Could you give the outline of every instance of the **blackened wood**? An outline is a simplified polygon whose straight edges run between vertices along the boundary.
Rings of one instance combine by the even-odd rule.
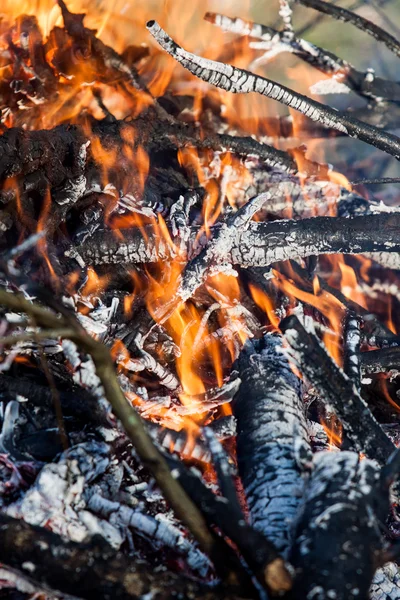
[[[2,563],[21,570],[39,582],[73,595],[90,600],[138,600],[147,594],[156,599],[198,597],[208,599],[223,597],[224,593],[217,588],[212,590],[195,582],[170,573],[152,571],[148,564],[133,561],[120,552],[117,553],[103,541],[95,539],[92,543],[86,545],[65,541],[59,536],[45,529],[32,526],[22,521],[2,514],[0,518],[0,559]]]
[[[353,313],[347,313],[344,325],[343,340],[344,345],[343,368],[344,373],[346,374],[353,383],[358,391],[360,391],[361,383],[361,371],[359,353],[360,353],[361,335],[361,326],[359,317]]]
[[[301,382],[294,374],[286,358],[282,353],[282,342],[279,336],[267,335],[264,339],[254,343],[247,342],[235,364],[242,382],[234,400],[233,411],[237,421],[237,456],[240,476],[244,487],[251,517],[252,524],[274,543],[285,557],[290,545],[290,525],[296,514],[303,486],[301,469],[295,455],[296,447],[306,454],[309,449],[306,423],[301,398]]]
[[[286,591],[291,588],[291,575],[274,545],[259,531],[248,524],[237,502],[229,503],[225,497],[214,494],[204,483],[196,471],[189,469],[181,462],[170,456],[166,455],[166,459],[170,467],[193,502],[198,506],[209,525],[218,527],[223,534],[234,543],[250,569],[264,587],[266,584],[271,592]]]
[[[315,334],[309,333],[300,322],[298,318],[292,315],[281,321],[280,328],[292,350],[291,355],[304,375],[318,391],[320,397],[335,413],[341,421],[345,433],[353,448],[359,452],[364,452],[368,458],[377,460],[381,465],[385,464],[394,450],[394,446],[372,414],[366,403],[360,395],[352,382],[330,357],[322,343],[318,339]]]
[[[73,416],[95,424],[106,426],[108,425],[107,416],[96,398],[87,391],[81,388],[74,388],[70,391],[58,390],[62,410],[64,414]],[[3,374],[0,378],[0,393],[3,398],[12,399],[19,395],[26,397],[31,405],[42,407],[46,407],[52,411],[54,410],[54,406],[52,394],[50,388],[39,384],[29,379],[20,377],[16,378]]]
[[[76,127],[61,125],[51,130],[28,131],[16,128],[7,130],[0,138],[0,180],[22,174],[26,176],[43,168],[48,181],[54,185],[58,184],[65,179],[71,179],[82,173],[82,168],[78,160],[80,148],[88,141]]]
[[[314,456],[312,474],[306,486],[295,531],[295,541],[289,558],[296,570],[295,585],[296,597],[305,599],[322,600],[333,598],[337,600],[353,600],[366,599],[384,544],[381,528],[389,512],[390,507],[388,490],[382,491],[376,488],[378,469],[372,461],[360,459],[356,452],[321,452]]]
[[[390,371],[400,371],[400,347],[392,347],[361,353],[360,356],[361,367],[363,374],[368,375],[378,373],[386,373]]]
[[[267,266],[275,262],[324,253],[359,253],[381,250],[400,252],[400,214],[393,213],[341,218],[318,217],[296,221],[286,220],[266,223],[250,222],[246,230],[234,229],[228,233],[233,236],[230,255],[221,257],[239,266]],[[112,231],[97,230],[90,239],[85,241],[76,249],[86,264],[118,264],[155,262],[176,257],[176,248],[155,234],[151,226],[124,230],[124,240],[118,239]],[[189,243],[186,257],[182,255],[182,260],[193,257],[194,248]],[[192,244],[198,234],[199,228],[191,228],[190,237]],[[211,227],[211,233],[217,232],[220,226]],[[207,240],[203,237],[200,243],[204,245]],[[174,240],[175,245],[179,247],[179,240]]]

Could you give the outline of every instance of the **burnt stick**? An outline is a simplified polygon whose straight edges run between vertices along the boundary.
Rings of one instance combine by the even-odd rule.
[[[377,319],[375,315],[363,307],[346,296],[339,290],[331,286],[321,277],[316,274],[320,288],[333,296],[342,303],[345,308],[354,313],[361,316],[363,323],[362,336],[364,341],[370,345],[375,345],[381,347],[400,344],[400,337],[395,334]],[[291,260],[291,276],[296,275],[295,281],[296,285],[307,292],[314,293],[313,284],[309,277],[307,270],[302,268],[297,262]]]
[[[367,457],[374,459],[381,465],[385,464],[394,450],[394,446],[372,414],[368,406],[358,392],[353,383],[337,365],[329,355],[323,345],[314,334],[308,332],[301,323],[298,318],[293,315],[281,320],[280,328],[290,347],[290,355],[305,376],[318,391],[320,396],[332,409],[342,422],[344,433],[354,449],[365,453]]]
[[[183,462],[177,460],[171,456],[164,454],[171,470],[175,473],[180,483],[193,502],[198,506],[209,525],[217,526],[225,536],[234,543],[252,571],[263,585],[267,584],[270,591],[287,590],[291,589],[291,576],[285,564],[274,545],[259,531],[247,523],[237,502],[230,504],[224,497],[214,494],[204,483],[198,474],[192,469],[188,469]]]
[[[233,18],[217,13],[206,12],[205,19],[225,31],[248,36],[261,42],[253,46],[260,50],[264,44],[266,50],[272,49],[274,56],[279,51],[292,53],[323,73],[332,76],[336,76],[338,82],[344,83],[348,88],[361,95],[371,99],[376,99],[394,101],[400,101],[400,85],[394,82],[375,77],[373,73],[369,71],[365,73],[359,71],[347,61],[340,58],[328,50],[319,47],[304,39],[287,34],[287,30],[279,31],[271,27],[237,18]]]
[[[355,313],[348,312],[345,319],[343,335],[344,345],[343,368],[344,372],[353,383],[357,390],[360,391],[361,383],[361,370],[360,361],[361,327],[360,319]]]

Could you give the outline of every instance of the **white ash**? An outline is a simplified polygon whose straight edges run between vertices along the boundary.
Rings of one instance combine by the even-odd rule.
[[[392,562],[387,564],[376,571],[370,590],[370,600],[400,600],[400,569],[398,565]]]
[[[5,514],[17,518],[21,518],[30,524],[49,528],[53,531],[73,541],[81,542],[88,536],[104,530],[98,520],[85,513],[85,504],[81,499],[86,486],[96,478],[105,473],[109,464],[108,447],[105,443],[88,442],[74,447],[62,454],[59,462],[45,465],[39,474],[35,482],[22,498],[5,508]],[[120,539],[118,532],[108,528],[108,540],[116,545],[115,538]]]
[[[347,85],[338,79],[334,77],[330,78],[324,79],[317,82],[310,86],[309,90],[313,94],[319,95],[340,94],[349,94],[351,90]]]

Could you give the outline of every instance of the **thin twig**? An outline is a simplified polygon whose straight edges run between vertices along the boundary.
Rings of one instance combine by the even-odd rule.
[[[308,7],[330,16],[338,20],[352,24],[362,31],[363,31],[373,37],[378,41],[384,43],[387,48],[393,52],[396,56],[400,57],[400,42],[393,36],[369,20],[351,11],[324,1],[325,0],[296,0],[301,4]]]

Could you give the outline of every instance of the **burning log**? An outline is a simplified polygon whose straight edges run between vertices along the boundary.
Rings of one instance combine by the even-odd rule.
[[[360,395],[353,383],[329,356],[326,350],[315,335],[308,332],[295,316],[286,317],[279,326],[291,348],[290,355],[310,382],[318,389],[320,396],[334,411],[341,421],[345,433],[353,448],[360,452],[364,452],[369,458],[374,459],[381,465],[386,463],[394,450],[394,446],[373,416],[366,403]]]
[[[376,568],[396,559],[395,547],[384,540],[384,520],[389,516],[389,489],[400,461],[398,455],[387,465],[398,435],[398,423],[388,408],[381,428],[360,396],[360,375],[397,366],[397,350],[359,352],[367,346],[399,345],[399,337],[383,324],[395,321],[400,294],[391,288],[397,274],[384,272],[383,283],[374,296],[374,284],[359,286],[354,276],[354,297],[360,305],[346,297],[348,286],[341,274],[332,271],[333,261],[322,254],[380,253],[381,261],[400,253],[400,215],[387,192],[382,206],[350,191],[349,183],[328,166],[305,158],[305,147],[283,150],[264,144],[274,128],[301,143],[316,135],[326,137],[328,127],[335,135],[356,137],[400,160],[400,139],[381,128],[398,117],[399,84],[362,73],[348,62],[296,35],[292,24],[292,0],[280,0],[283,32],[216,15],[207,17],[226,28],[258,37],[274,51],[289,50],[371,101],[367,108],[343,113],[302,96],[261,76],[184,52],[154,21],[148,24],[157,41],[193,74],[230,92],[255,92],[280,101],[311,118],[301,125],[286,117],[262,120],[257,139],[253,128],[219,100],[219,94],[199,101],[183,93],[177,74],[157,101],[158,58],[164,53],[128,48],[122,55],[104,44],[99,34],[84,25],[84,15],[70,12],[64,0],[59,0],[64,27],[54,27],[45,41],[36,18],[23,16],[11,27],[0,23],[0,67],[7,67],[0,88],[3,136],[0,136],[0,250],[2,251],[0,302],[8,310],[0,319],[0,559],[64,593],[79,593],[82,598],[256,597],[260,585],[269,595],[341,599],[366,596]],[[342,371],[309,332],[294,317],[281,321],[290,349],[277,331],[280,319],[293,311],[314,317],[322,334],[343,336],[344,365]],[[161,566],[193,572],[215,586],[215,576],[221,577],[222,586],[207,588],[165,572],[156,581],[156,571],[147,566],[159,561]],[[330,407],[343,422],[345,444],[370,457],[364,460],[331,444]],[[390,565],[376,573],[371,593],[380,598],[387,588],[395,598],[397,580]],[[383,160],[365,180],[365,162],[342,158],[351,165],[350,179],[365,181],[386,181]],[[233,474],[231,459],[235,456],[236,417],[226,417],[231,402],[237,419],[237,455],[240,481]],[[289,363],[288,354],[313,386],[307,391]],[[342,265],[360,275],[359,259],[347,257]],[[244,486],[253,525],[247,523],[241,493]],[[393,308],[377,306],[383,294],[391,294]],[[61,533],[65,540],[32,526],[35,523]],[[71,447],[59,456],[61,432]],[[337,329],[329,309],[340,307]],[[304,269],[287,260],[306,259]],[[182,461],[197,464],[205,477]],[[225,437],[228,456],[217,439]],[[381,399],[370,409],[379,415]],[[353,117],[370,113],[366,123]],[[390,112],[380,100],[393,101]],[[233,48],[223,50],[235,62]],[[16,523],[11,514],[32,524]]]
[[[383,249],[392,252],[398,252],[400,248],[398,241],[400,226],[400,214],[381,214],[347,218],[319,217],[297,221],[278,221],[263,223],[250,221],[246,229],[230,228],[229,233],[229,244],[226,253],[221,238],[222,256],[215,254],[212,258],[220,262],[243,266],[267,266],[274,263],[295,258],[326,253],[359,253]],[[151,225],[141,229],[125,229],[123,241],[116,238],[112,231],[97,231],[76,250],[85,263],[94,264],[149,263],[176,257],[177,253],[175,246],[179,246],[178,240],[163,240],[155,233]],[[187,250],[179,259],[184,260],[193,253],[193,242],[196,238],[199,229],[191,228]],[[210,229],[213,235],[221,229],[219,225]],[[204,246],[207,241],[203,239],[199,242]],[[197,286],[203,282],[200,276]]]
[[[282,341],[278,336],[268,335],[258,343],[247,343],[238,359],[236,367],[242,382],[234,401],[234,413],[237,420],[237,451],[239,471],[245,491],[251,517],[252,524],[274,543],[286,557],[291,543],[290,525],[296,515],[303,487],[301,462],[308,460],[309,448],[307,430],[300,392],[301,382],[293,373],[286,358],[282,353]]]

